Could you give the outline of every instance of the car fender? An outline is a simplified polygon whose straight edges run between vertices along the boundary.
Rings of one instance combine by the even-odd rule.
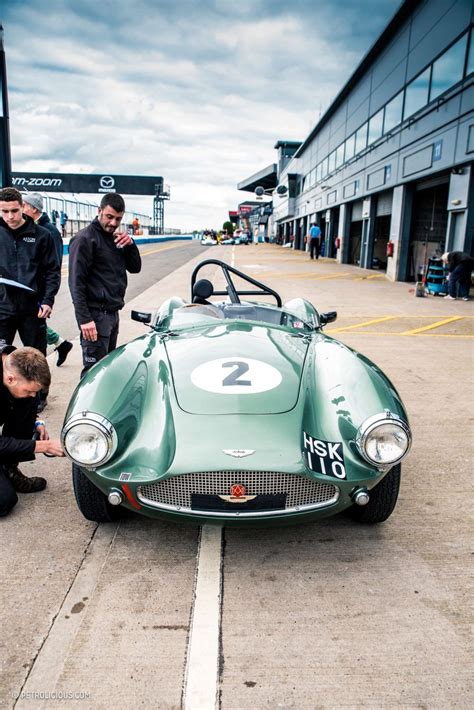
[[[107,464],[100,468],[100,475],[116,477],[118,469],[126,471],[128,467],[138,462],[144,478],[156,477],[156,471],[167,471],[175,456],[176,440],[173,411],[170,399],[171,377],[160,336],[151,333],[118,348],[88,371],[73,395],[65,417],[65,423],[74,415],[89,412],[99,413],[110,421],[116,430],[118,442],[116,452]]]

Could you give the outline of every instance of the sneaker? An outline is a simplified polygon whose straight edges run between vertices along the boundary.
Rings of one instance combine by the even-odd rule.
[[[6,467],[7,474],[16,492],[25,493],[30,493],[42,491],[46,488],[47,482],[43,477],[27,477],[19,470],[17,466],[12,465]]]
[[[64,340],[56,349],[58,356],[56,365],[59,367],[64,363],[67,357],[73,346],[71,342]]]
[[[451,296],[452,295],[448,295],[444,296],[444,299],[447,300],[456,300],[456,298]]]
[[[463,297],[462,300],[465,301],[469,301],[469,298],[467,297]]]

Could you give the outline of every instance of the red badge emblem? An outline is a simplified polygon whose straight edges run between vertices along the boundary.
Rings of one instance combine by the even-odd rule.
[[[230,493],[232,497],[236,498],[240,498],[246,495],[246,487],[242,484],[232,484],[230,488]]]

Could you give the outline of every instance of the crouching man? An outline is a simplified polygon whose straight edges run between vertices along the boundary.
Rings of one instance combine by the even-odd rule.
[[[0,437],[0,516],[6,516],[18,501],[17,492],[24,493],[38,492],[46,488],[46,480],[41,477],[26,477],[18,468],[18,462],[33,460],[38,452],[54,456],[64,456],[60,440],[50,440],[43,421],[37,419],[38,393],[49,388],[50,382],[50,373],[47,361],[41,352],[31,347],[16,348],[10,345],[6,345],[0,348],[0,423],[3,427]]]

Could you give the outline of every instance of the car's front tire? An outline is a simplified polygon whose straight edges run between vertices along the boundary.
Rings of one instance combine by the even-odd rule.
[[[82,514],[88,520],[100,523],[107,522],[112,522],[121,518],[123,514],[123,509],[119,506],[111,506],[108,502],[106,497],[89,479],[80,467],[73,463],[72,470],[72,475],[74,492],[77,504]]]
[[[399,491],[401,475],[401,465],[399,464],[392,468],[386,476],[370,492],[370,498],[368,504],[364,506],[355,505],[349,508],[347,512],[354,519],[360,522],[370,524],[379,523],[387,520],[393,511],[397,502]]]

